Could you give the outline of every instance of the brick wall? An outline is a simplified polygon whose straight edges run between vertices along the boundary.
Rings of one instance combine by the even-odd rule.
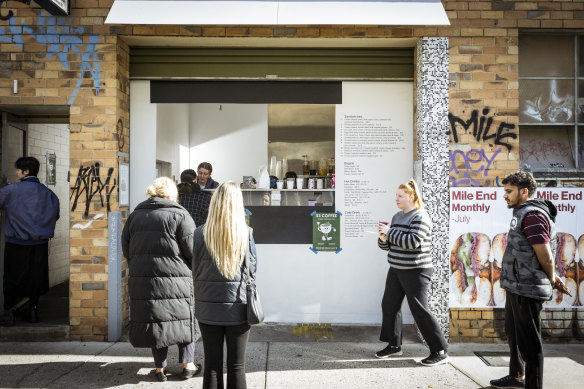
[[[324,26],[107,26],[102,24],[114,0],[71,0],[71,17],[52,19],[34,3],[7,2],[7,7],[15,13],[10,20],[0,20],[0,105],[70,105],[70,111],[70,225],[91,223],[87,229],[70,229],[71,337],[80,340],[104,340],[107,332],[107,211],[119,211],[117,193],[117,167],[119,162],[126,162],[129,148],[129,55],[127,46],[120,37],[125,35],[146,36],[299,38],[359,39],[364,38],[404,38],[428,36],[447,36],[450,43],[450,121],[455,125],[451,135],[451,185],[496,185],[497,179],[518,169],[518,35],[520,29],[584,29],[584,1],[442,1],[452,24],[444,27]],[[501,339],[499,311],[488,310],[452,310],[451,324],[452,340]],[[99,189],[93,197],[87,199],[81,179],[92,175],[99,178]],[[479,135],[473,134],[473,119],[479,126],[482,120],[491,127]],[[573,319],[553,319],[549,326],[572,325]],[[18,80],[19,93],[12,93],[13,80]],[[123,263],[124,281],[127,276],[127,265]],[[55,35],[59,44],[48,44]],[[127,320],[127,301],[123,312]],[[128,286],[123,282],[124,297]]]

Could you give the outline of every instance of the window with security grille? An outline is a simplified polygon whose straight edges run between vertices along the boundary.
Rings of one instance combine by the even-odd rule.
[[[521,167],[532,171],[536,177],[552,173],[559,173],[580,176],[584,168],[584,35],[576,33],[539,34],[522,33],[519,37],[519,116],[520,132],[519,153]]]

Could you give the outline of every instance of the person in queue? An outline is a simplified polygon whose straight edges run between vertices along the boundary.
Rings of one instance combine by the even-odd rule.
[[[54,236],[56,223],[59,218],[59,200],[55,193],[42,184],[37,177],[40,167],[40,162],[35,157],[22,157],[17,159],[15,163],[16,173],[19,182],[5,186],[0,191],[0,210],[5,210],[4,229],[5,238],[3,287],[5,315],[2,319],[2,325],[10,326],[14,324],[16,307],[19,297],[29,297],[29,321],[35,323],[39,321],[38,312],[39,297],[49,291],[49,271],[48,267],[49,247],[48,241]]]
[[[148,199],[139,204],[129,216],[122,233],[122,249],[129,266],[130,326],[130,343],[137,348],[151,348],[155,363],[157,380],[162,382],[167,380],[166,370],[168,346],[178,344],[180,361],[183,365],[182,378],[187,379],[200,373],[202,366],[194,364],[195,338],[194,305],[193,285],[191,268],[193,253],[193,235],[195,224],[189,213],[177,203],[177,187],[169,177],[159,177],[147,188]]]
[[[197,173],[192,169],[187,169],[182,172],[180,176],[181,183],[178,186],[178,190],[179,194],[178,201],[191,215],[194,221],[196,226],[202,225],[206,222],[211,198],[211,193],[203,191],[197,183]]]
[[[543,302],[551,299],[553,288],[566,293],[567,289],[554,269],[554,262],[557,246],[557,238],[555,228],[555,219],[558,213],[554,204],[547,200],[533,199],[538,184],[530,172],[520,171],[505,177],[502,181],[504,188],[504,198],[508,207],[513,209],[513,216],[507,236],[507,245],[503,256],[500,280],[502,288],[506,290],[505,311],[505,330],[508,340],[510,351],[509,375],[489,382],[495,388],[543,388],[543,367],[544,359],[541,335],[541,312]]]
[[[199,164],[197,169],[198,183],[201,189],[212,190],[216,189],[219,185],[219,183],[212,179],[211,176],[213,170],[212,165],[208,162],[203,162]]]
[[[246,225],[242,193],[238,185],[232,181],[228,181],[219,186],[212,198],[206,224],[197,228],[194,234],[194,254],[193,277],[196,301],[195,306],[204,348],[205,366],[203,377],[203,389],[223,388],[223,346],[227,344],[227,388],[246,389],[245,364],[245,355],[250,329],[247,319],[246,283],[242,280],[246,251],[251,252],[249,274],[255,279],[257,261],[254,242],[251,229]]]
[[[395,201],[400,211],[393,216],[390,226],[380,222],[378,244],[381,249],[388,251],[389,268],[382,303],[382,323],[380,340],[389,343],[387,347],[374,354],[379,359],[402,355],[402,317],[401,308],[404,297],[406,297],[413,317],[430,350],[430,355],[422,360],[421,365],[434,366],[448,362],[447,342],[436,319],[428,307],[427,295],[431,280],[433,269],[431,253],[432,229],[432,222],[424,207],[416,182],[413,179],[398,186]]]

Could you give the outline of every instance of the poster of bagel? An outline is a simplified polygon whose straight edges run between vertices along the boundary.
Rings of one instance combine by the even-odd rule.
[[[450,238],[449,242],[450,290],[450,307],[457,308],[505,307],[505,292],[500,285],[500,277],[503,256],[507,241],[507,234],[512,217],[512,209],[507,208],[502,187],[458,187],[450,189]],[[553,188],[538,188],[534,197],[551,201],[557,207],[556,226],[558,243],[555,258],[555,270],[569,290],[572,296],[555,291],[551,300],[544,303],[544,307],[553,308],[584,308],[584,188],[551,187]]]

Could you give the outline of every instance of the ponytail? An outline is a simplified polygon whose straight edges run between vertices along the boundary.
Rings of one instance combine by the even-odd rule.
[[[409,195],[413,196],[413,202],[417,209],[422,209],[424,206],[423,201],[417,184],[414,179],[411,179],[407,182],[399,185],[398,188],[402,190]]]

